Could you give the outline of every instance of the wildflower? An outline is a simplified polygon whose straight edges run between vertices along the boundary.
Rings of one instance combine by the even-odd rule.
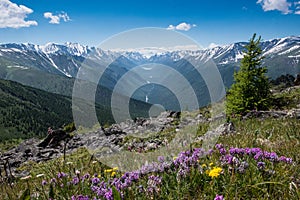
[[[47,183],[47,181],[45,180],[42,181],[42,186],[45,186]]]
[[[53,178],[49,181],[52,183],[56,183],[58,181],[54,178]]]
[[[238,172],[240,173],[244,173],[245,172],[245,168],[246,170],[249,166],[249,164],[245,161],[241,162],[241,163],[238,168]]]
[[[289,163],[289,164],[292,163],[292,158],[288,158],[284,156],[282,156],[277,159],[282,162]]]
[[[206,164],[202,164],[201,166],[202,168],[206,168],[208,166]]]
[[[78,171],[77,169],[75,172],[76,175],[79,175],[80,173],[79,169]]]
[[[78,177],[74,177],[72,181],[73,186],[74,185],[77,185],[79,182],[79,178]]]
[[[263,162],[259,162],[258,161],[257,166],[259,170],[263,170],[265,167],[265,163]]]
[[[108,169],[104,170],[104,173],[110,173],[114,170],[112,169]]]
[[[218,193],[214,199],[215,200],[223,200],[224,199],[223,195],[218,195]]]
[[[96,185],[97,184],[100,182],[100,179],[96,177],[92,179],[92,184]]]
[[[107,190],[104,195],[107,200],[113,200],[113,193],[111,187],[109,190],[108,188],[108,192]]]
[[[92,161],[92,164],[96,164],[98,162],[96,161]]]
[[[73,162],[68,162],[65,164],[69,165],[73,164]]]
[[[113,177],[117,174],[116,173],[114,170],[111,174],[112,178]]]
[[[224,147],[223,144],[217,144],[215,145],[217,149],[220,149]]]
[[[114,171],[118,171],[118,167],[115,167],[111,169]]]
[[[222,168],[218,167],[214,167],[213,169],[209,171],[208,175],[213,178],[216,177],[218,177],[222,171]]]
[[[220,148],[219,150],[220,154],[225,155],[227,152],[225,148]]]
[[[64,172],[59,172],[57,176],[59,177],[57,178],[61,178],[60,179],[67,176]]]
[[[159,162],[162,163],[166,160],[165,159],[164,156],[159,156],[158,159]]]

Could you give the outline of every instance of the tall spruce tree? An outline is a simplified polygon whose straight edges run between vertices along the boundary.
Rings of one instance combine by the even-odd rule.
[[[260,46],[261,36],[257,40],[255,33],[247,45],[245,47],[244,56],[241,62],[240,70],[234,73],[234,78],[235,82],[229,90],[227,95],[226,108],[226,112],[228,116],[237,115],[243,115],[248,112],[252,110],[267,110],[270,106],[271,95],[269,83],[267,76],[266,78],[267,67],[261,67],[261,62],[263,58],[262,53]]]

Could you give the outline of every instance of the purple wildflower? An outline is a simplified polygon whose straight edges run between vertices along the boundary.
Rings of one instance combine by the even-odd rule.
[[[57,176],[58,176],[59,180],[60,179],[67,176],[64,172],[59,172]]]
[[[111,188],[109,189],[105,192],[104,197],[108,200],[113,200],[113,193]]]
[[[263,162],[259,162],[258,161],[257,166],[259,170],[263,170],[265,167],[265,163]]]
[[[159,156],[158,159],[159,162],[162,163],[166,160],[165,159],[164,156]]]
[[[215,200],[223,200],[224,199],[223,195],[218,195],[218,193],[214,199]]]
[[[217,144],[215,145],[217,149],[219,149],[224,148],[223,144]]]
[[[79,178],[78,177],[74,177],[72,181],[73,186],[74,185],[77,185],[79,182]]]
[[[96,177],[95,177],[93,178],[92,179],[92,184],[97,185],[100,181],[100,179]]]
[[[47,181],[45,180],[42,181],[42,186],[45,186],[47,183]]]

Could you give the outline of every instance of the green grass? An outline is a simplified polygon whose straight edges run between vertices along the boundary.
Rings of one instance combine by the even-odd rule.
[[[178,181],[176,169],[161,173],[155,173],[153,174],[162,177],[162,182],[159,188],[159,192],[151,197],[155,199],[213,199],[217,193],[224,195],[225,199],[298,199],[300,195],[299,187],[300,175],[299,161],[300,149],[300,139],[299,134],[300,124],[298,119],[268,119],[264,120],[254,119],[249,119],[244,121],[234,121],[236,128],[236,133],[233,135],[220,136],[218,143],[222,143],[226,147],[237,147],[241,148],[250,147],[259,147],[266,151],[275,152],[280,156],[284,155],[293,159],[294,163],[290,164],[281,163],[273,164],[270,162],[266,162],[268,170],[275,170],[273,175],[266,171],[262,172],[257,169],[255,161],[250,158],[245,158],[250,165],[245,174],[231,173],[229,166],[222,166],[223,170],[222,174],[216,178],[212,178],[204,173],[201,174],[198,169],[192,169],[188,176]],[[43,163],[39,164],[31,163],[21,166],[31,171],[32,178],[25,180],[15,180],[13,184],[6,183],[1,184],[0,199],[15,199],[19,198],[26,188],[30,187],[30,194],[40,195],[40,199],[45,199],[49,198],[49,192],[54,192],[57,199],[68,199],[75,194],[81,194],[92,195],[88,181],[79,185],[66,188],[61,188],[56,186],[50,190],[50,183],[42,187],[41,182],[44,178],[48,183],[52,177],[56,177],[58,172],[63,171],[72,176],[76,176],[74,171],[79,170],[81,175],[86,173],[93,174],[101,174],[101,180],[107,181],[113,177],[103,172],[107,167],[98,162],[84,149],[80,149],[76,152],[67,156],[65,161],[61,158]],[[140,180],[124,191],[125,199],[149,199],[149,194],[139,192],[138,186],[147,187],[148,181],[148,176],[143,176]],[[221,167],[220,157],[219,153],[215,152],[210,156],[205,157],[199,160],[199,164],[206,164],[208,168],[203,168],[204,171],[215,166]],[[120,177],[123,172],[117,172],[116,177]],[[44,174],[44,177],[35,178],[39,174]],[[213,163],[213,166],[209,167],[209,163]],[[194,144],[195,148],[199,145]],[[64,181],[71,180],[66,178]],[[204,127],[202,131],[207,129]]]

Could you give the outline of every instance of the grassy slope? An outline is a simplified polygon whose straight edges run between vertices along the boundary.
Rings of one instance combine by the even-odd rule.
[[[248,147],[259,147],[265,151],[276,152],[279,156],[283,155],[293,159],[293,164],[288,164],[282,163],[274,164],[266,161],[267,167],[263,172],[258,170],[256,166],[256,162],[250,158],[246,159],[250,166],[244,174],[232,173],[229,168],[225,165],[222,173],[218,178],[211,179],[206,175],[193,170],[187,177],[178,182],[176,178],[176,172],[171,171],[162,173],[153,173],[163,178],[162,184],[159,186],[160,191],[158,196],[152,196],[152,198],[159,199],[213,199],[217,193],[225,196],[225,199],[299,199],[300,195],[299,184],[300,186],[300,137],[299,132],[300,126],[299,119],[288,118],[290,119],[264,119],[266,120],[255,119],[239,120],[233,121],[236,128],[236,133],[232,135],[226,135],[219,138],[218,143],[222,143],[226,148],[233,147],[245,148]],[[32,177],[29,181],[19,180],[12,186],[5,184],[1,185],[0,199],[8,198],[15,199],[21,195],[26,189],[29,183],[31,194],[38,193],[44,199],[49,197],[49,184],[45,186],[41,186],[41,181],[44,179],[48,181],[53,177],[57,177],[58,171],[64,171],[74,177],[74,173],[76,169],[80,171],[81,175],[88,173],[92,174],[96,173],[101,174],[101,180],[107,180],[112,177],[104,173],[105,166],[95,160],[86,149],[81,149],[71,155],[67,156],[65,163],[70,162],[65,165],[62,158],[44,163],[38,164],[32,163],[22,166],[31,170]],[[67,188],[54,187],[54,191],[57,198],[69,198],[75,194],[93,194],[90,190],[90,183],[86,182],[75,186],[71,186]],[[149,199],[149,194],[139,192],[138,187],[143,184],[146,187],[148,183],[147,176],[143,177],[129,189],[125,190],[125,199]],[[294,106],[299,101],[300,91],[297,89],[290,92],[277,94],[277,98],[290,99]],[[216,151],[210,156],[199,159],[199,163],[208,165],[212,162],[214,166],[222,166],[219,160],[220,156]],[[41,173],[45,175],[41,178],[34,178]],[[116,176],[120,177],[123,172],[118,172]],[[194,144],[193,147],[200,147],[199,144]],[[73,179],[66,178],[65,181]],[[287,105],[283,107],[291,107]],[[173,134],[172,130],[169,134]]]

